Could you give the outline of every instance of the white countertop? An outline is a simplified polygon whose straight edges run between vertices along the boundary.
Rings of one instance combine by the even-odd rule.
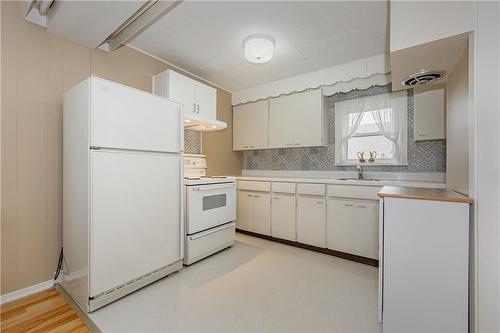
[[[422,181],[386,180],[365,180],[351,179],[327,178],[308,178],[296,177],[292,178],[288,177],[267,177],[245,176],[236,177],[237,180],[257,181],[278,182],[309,183],[331,184],[342,185],[375,186],[381,186],[379,187],[388,186],[411,187],[422,188],[446,188],[446,184],[438,182]]]

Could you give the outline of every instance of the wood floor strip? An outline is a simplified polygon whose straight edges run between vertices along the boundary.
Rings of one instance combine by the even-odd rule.
[[[0,322],[0,330],[4,333],[38,333],[42,332],[59,333],[75,332],[82,333],[86,333],[91,332],[73,308],[55,288],[50,289],[1,305],[0,310],[1,315]]]

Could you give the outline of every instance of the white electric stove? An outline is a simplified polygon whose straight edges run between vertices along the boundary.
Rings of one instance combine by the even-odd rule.
[[[215,176],[206,176],[207,163],[204,155],[192,155],[184,154],[185,214],[185,228],[186,232],[184,264],[189,265],[234,244],[236,209],[236,181],[235,177]]]

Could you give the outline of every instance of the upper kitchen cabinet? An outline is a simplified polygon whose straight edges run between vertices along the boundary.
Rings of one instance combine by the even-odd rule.
[[[269,148],[302,147],[325,146],[327,142],[327,124],[321,89],[317,89],[273,98],[269,100]]]
[[[445,139],[445,94],[444,85],[433,85],[431,86],[423,86],[415,88],[414,101],[414,137],[415,141]]]
[[[441,1],[437,2],[403,1],[391,1],[390,10],[390,49],[392,86],[393,90],[407,89],[424,82],[444,82],[447,78],[447,74],[451,73],[467,46],[468,40],[468,32],[473,31],[475,23],[475,5],[474,1],[466,2],[455,2]]]
[[[202,83],[195,81],[195,98],[197,106],[196,113],[202,116],[212,119],[216,119],[217,117],[216,111],[217,97],[216,89]]]
[[[250,103],[233,107],[233,150],[263,149],[268,147],[268,100]]]
[[[158,74],[153,77],[153,93],[161,96],[166,97],[183,105],[184,113],[216,120],[216,89],[171,70],[167,70]]]

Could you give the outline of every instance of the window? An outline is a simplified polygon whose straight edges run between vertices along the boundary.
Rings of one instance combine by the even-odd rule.
[[[406,152],[407,132],[407,93],[405,92],[388,93],[339,102],[335,103],[335,129],[336,165],[352,165],[358,163],[358,153],[363,152],[365,160],[369,158],[369,152],[376,152],[375,164],[406,164],[407,160]]]

